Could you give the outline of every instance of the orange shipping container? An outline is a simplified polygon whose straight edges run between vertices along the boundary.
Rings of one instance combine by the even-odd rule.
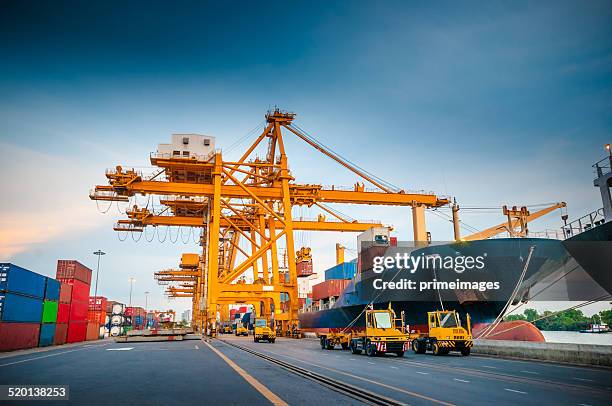
[[[87,324],[86,340],[88,341],[95,340],[99,339],[99,335],[100,327],[99,323],[90,321]]]
[[[324,299],[328,298],[332,296],[340,296],[346,287],[350,282],[350,280],[340,279],[336,279],[334,280],[328,280],[313,286],[312,292],[312,296],[313,300],[317,300]]]
[[[87,320],[90,322],[95,322],[101,325],[105,324],[106,312],[104,311],[89,310],[88,313]]]

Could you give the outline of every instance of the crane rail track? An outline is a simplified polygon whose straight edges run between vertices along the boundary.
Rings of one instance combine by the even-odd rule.
[[[407,404],[394,399],[383,396],[378,394],[321,374],[293,365],[270,356],[225,340],[219,339],[223,343],[251,354],[281,367],[295,374],[323,385],[335,391],[351,397],[367,404],[375,405],[406,406]]]

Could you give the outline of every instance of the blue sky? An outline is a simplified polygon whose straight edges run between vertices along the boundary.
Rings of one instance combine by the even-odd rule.
[[[181,251],[197,249],[196,245],[120,242],[110,226],[121,215],[114,210],[102,216],[88,197],[90,187],[104,182],[104,169],[119,164],[147,166],[147,155],[174,132],[196,132],[217,136],[217,146],[225,148],[260,123],[267,108],[277,105],[298,114],[296,123],[351,160],[395,184],[410,189],[424,189],[454,196],[464,206],[495,207],[567,200],[571,218],[601,206],[589,166],[603,156],[602,144],[612,141],[612,7],[609,2],[437,2],[269,2],[258,4],[189,2],[105,3],[6,1],[0,4],[0,143],[3,153],[0,176],[5,193],[0,207],[2,258],[50,275],[57,258],[75,258],[93,267],[93,250],[100,248],[110,253],[103,259],[100,292],[127,302],[129,276],[136,276],[134,301],[144,302],[144,290],[149,290],[156,307],[168,306],[151,277],[153,270],[175,266]],[[294,140],[288,140],[290,165],[299,182],[350,185],[357,180]],[[394,226],[398,236],[410,237],[409,209],[349,207],[344,210],[357,218],[376,218]],[[308,235],[300,237],[312,243],[319,270],[333,263],[333,242],[355,243],[352,235]],[[462,219],[475,227],[483,228],[502,221],[501,213],[473,214],[465,212]],[[431,213],[427,220],[434,239],[443,240],[453,235],[449,225]],[[558,214],[531,226],[533,230],[559,227]]]

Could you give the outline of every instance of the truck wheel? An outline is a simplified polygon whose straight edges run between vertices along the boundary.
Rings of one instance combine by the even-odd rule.
[[[469,356],[471,351],[469,347],[467,347],[462,349],[461,348],[461,352],[462,356]]]
[[[376,351],[374,345],[370,343],[369,342],[366,346],[366,355],[370,357],[372,357],[376,356]]]
[[[325,342],[325,337],[321,337],[320,340],[320,345],[322,350],[325,350],[326,349]]]
[[[254,338],[254,342],[257,343],[259,342],[259,339],[258,338]]]
[[[275,343],[275,339],[268,340],[271,342],[269,343]]]
[[[349,347],[350,346],[346,343],[343,343],[341,344],[342,350],[347,350]]]
[[[397,352],[396,353],[397,357],[402,358],[404,357],[405,352],[403,351],[399,351]]]
[[[351,342],[349,346],[349,347],[351,350],[352,354],[361,354],[362,352],[362,350],[357,349],[355,344],[353,343],[355,342]]]
[[[326,349],[329,350],[333,350],[334,348],[334,344],[328,339],[326,339]]]
[[[424,343],[416,339],[415,338],[412,342],[412,348],[414,353],[417,354],[421,354],[425,353],[425,348]]]
[[[436,356],[441,355],[441,349],[438,343],[436,342],[435,341],[432,345],[433,354]]]

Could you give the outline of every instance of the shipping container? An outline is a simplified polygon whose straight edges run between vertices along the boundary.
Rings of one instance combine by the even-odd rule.
[[[76,321],[81,322],[86,322],[88,314],[88,302],[77,302],[73,301],[70,306],[70,322]]]
[[[85,341],[86,337],[87,327],[87,321],[71,321],[68,323],[67,336],[66,343],[72,343]],[[87,305],[87,303],[84,304]]]
[[[91,321],[87,323],[86,338],[87,341],[95,340],[99,339],[99,332],[100,326],[98,322],[91,322]]]
[[[57,323],[56,326],[54,338],[54,345],[61,345],[66,343],[67,336],[68,324],[66,323]]]
[[[334,296],[340,296],[346,287],[351,282],[348,280],[332,279],[334,280],[328,280],[313,286],[312,292],[313,294],[313,299],[316,300],[325,299]]]
[[[52,278],[47,277],[46,280],[45,294],[44,296],[45,300],[57,301],[59,300],[61,284],[59,281]]]
[[[0,292],[10,292],[42,299],[44,297],[46,281],[46,277],[31,271],[25,269],[10,263],[0,263]]]
[[[56,323],[68,323],[70,319],[70,304],[63,303],[59,303],[58,306],[57,318]]]
[[[107,298],[105,297],[100,296],[94,297],[96,296],[90,296],[89,299],[89,310],[102,311],[106,312],[106,308]]]
[[[88,268],[77,261],[73,260],[58,260],[57,265],[57,273],[56,275],[57,279],[75,279],[85,283],[85,284],[90,285],[91,283],[91,279],[92,271]]]
[[[45,323],[41,324],[39,337],[39,347],[49,346],[53,345],[55,336],[56,324],[54,323]]]
[[[120,315],[124,314],[125,310],[125,305],[121,304],[122,303],[115,302],[112,306],[112,312],[110,312],[114,315]]]
[[[0,293],[0,320],[10,322],[39,323],[41,322],[43,307],[43,300],[39,298],[35,298],[12,293]]]
[[[307,277],[313,275],[313,265],[311,261],[301,261],[296,264],[296,269],[298,278],[299,277]]]
[[[61,286],[60,287],[60,293],[59,302],[62,303],[69,303],[71,302],[72,294],[72,285],[62,282],[60,282]]]
[[[238,311],[240,313],[246,313],[248,311],[246,306],[241,306]]]
[[[8,351],[22,349],[33,348],[38,346],[40,327],[40,323],[0,322],[0,351]]]
[[[50,301],[44,300],[43,304],[42,323],[57,323],[58,307],[58,301]]]
[[[345,263],[338,264],[333,267],[326,270],[325,273],[325,280],[340,279],[352,279],[356,272],[356,262],[343,262]]]
[[[59,280],[72,286],[71,301],[76,301],[89,303],[89,296],[90,286],[82,281],[75,279],[61,279]]]
[[[99,325],[105,324],[106,314],[106,313],[102,311],[90,310],[88,312],[87,320],[90,322],[94,322],[98,324]]]

